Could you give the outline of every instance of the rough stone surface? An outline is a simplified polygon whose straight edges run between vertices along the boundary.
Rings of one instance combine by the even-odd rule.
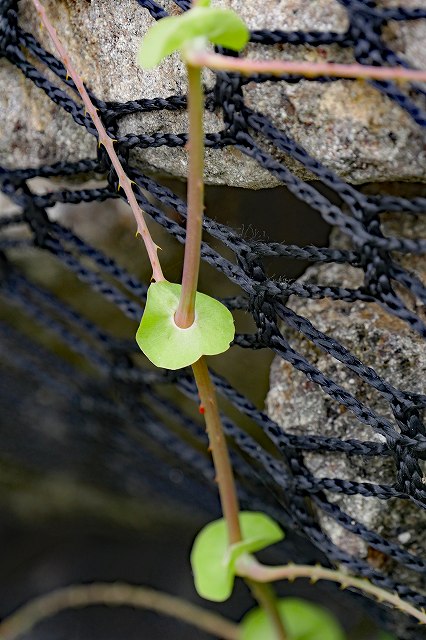
[[[267,83],[245,87],[245,97],[249,106],[268,115],[276,125],[295,138],[315,157],[349,181],[362,182],[373,180],[424,180],[426,161],[424,134],[401,109],[364,83],[340,81],[324,85],[306,81],[293,86],[282,83]],[[176,55],[166,60],[158,70],[144,72],[136,66],[135,57],[141,38],[154,20],[133,0],[45,0],[44,4],[63,41],[88,85],[104,100],[127,100],[186,93],[185,69]],[[4,59],[0,64],[0,110],[7,117],[0,133],[0,162],[7,167],[36,166],[43,163],[94,155],[96,147],[94,139],[79,128],[67,114],[57,107]],[[347,25],[346,12],[336,0],[264,0],[261,12],[258,3],[241,0],[217,0],[218,5],[233,7],[252,28],[309,29],[344,31]],[[231,148],[207,152],[206,179],[208,183],[257,188],[275,186],[276,180],[253,161]],[[426,37],[426,21],[390,24],[386,35],[395,50],[417,66],[426,66],[426,53],[422,44]],[[332,46],[315,48],[287,46],[267,47],[250,45],[247,54],[256,58],[267,56],[314,60],[351,61],[351,51]],[[186,115],[182,113],[162,112],[127,117],[122,120],[121,133],[181,132],[187,130]],[[133,152],[141,166],[155,171],[182,177],[186,175],[186,150],[162,148]],[[51,51],[52,47],[46,32],[41,30],[30,0],[21,0],[19,4],[23,27],[30,31]],[[206,114],[207,131],[219,131],[222,127],[220,111]],[[170,13],[177,13],[177,6],[170,0],[165,0],[163,4]],[[287,159],[292,168],[304,178],[308,177],[305,171]],[[206,85],[211,85],[212,74],[205,74]],[[391,6],[391,0],[381,3]],[[282,157],[270,148],[276,157]],[[411,0],[404,3],[411,7]]]
[[[288,305],[299,314],[307,318],[319,329],[343,345],[359,359],[396,387],[408,391],[425,393],[426,355],[422,338],[410,330],[406,324],[384,311],[379,305],[360,302],[351,304],[327,300],[303,300],[292,297]],[[384,438],[370,427],[359,422],[353,414],[333,400],[303,374],[293,369],[291,365],[277,358],[272,365],[270,390],[267,400],[268,414],[288,432],[295,434],[319,434],[332,437],[383,442]],[[426,513],[408,501],[396,499],[384,501],[371,497],[349,496],[327,492],[327,497],[355,520],[423,558],[426,550]],[[335,478],[392,485],[396,477],[395,465],[392,459],[351,457],[338,453],[321,454],[305,453],[303,457],[307,467],[316,478]],[[295,349],[303,354],[316,367],[334,380],[377,413],[395,422],[387,403],[378,393],[347,368],[304,338],[301,334],[284,328],[285,334]],[[367,559],[371,564],[392,574],[400,581],[404,581],[418,589],[426,587],[420,576],[394,566],[384,554],[375,552],[359,537],[347,531],[323,513],[317,513],[320,524],[335,544],[353,555]],[[306,282],[313,282],[324,285],[360,286],[362,275],[358,270],[344,265],[324,265],[310,267],[301,279]],[[386,233],[410,237],[424,237],[426,233],[426,220],[406,216],[402,220],[394,214],[385,214],[385,227]],[[424,258],[419,256],[406,256],[402,264],[425,281],[426,269]],[[348,241],[339,232],[333,231],[331,242],[333,246],[347,247]],[[419,314],[425,313],[404,293],[406,303]]]

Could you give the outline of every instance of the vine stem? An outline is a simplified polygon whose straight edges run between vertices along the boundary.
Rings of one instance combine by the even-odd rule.
[[[204,416],[216,474],[223,515],[228,529],[228,539],[230,545],[240,542],[242,538],[239,517],[239,505],[233,472],[219,411],[215,388],[210,376],[205,359],[201,357],[192,367],[200,398],[204,411]],[[275,594],[269,585],[255,579],[250,578],[246,581],[259,605],[265,610],[275,630],[277,640],[287,640],[287,636],[276,602]]]
[[[84,85],[83,81],[73,64],[68,53],[61,42],[55,29],[48,18],[45,9],[39,0],[32,0],[34,6],[40,17],[42,23],[45,27],[69,75],[72,79],[80,95],[86,110],[89,114],[98,132],[99,137],[98,142],[103,145],[113,165],[119,180],[119,187],[123,188],[137,224],[137,232],[142,238],[145,245],[152,268],[154,280],[160,281],[165,280],[157,253],[160,247],[153,241],[145,221],[143,213],[137,202],[132,186],[132,182],[127,176],[114,148],[114,140],[109,137]]]
[[[206,67],[212,70],[219,71],[237,72],[243,75],[262,74],[281,76],[286,74],[303,76],[309,78],[324,76],[352,79],[366,79],[426,82],[426,70],[408,69],[401,67],[380,67],[357,64],[345,64],[321,62],[274,60],[253,60],[245,58],[236,58],[219,54],[194,51],[189,54],[187,58],[189,64],[200,67]]]
[[[238,559],[237,564],[238,576],[265,583],[283,580],[293,581],[298,578],[310,578],[312,585],[319,580],[326,580],[338,583],[344,588],[352,587],[374,597],[380,602],[385,602],[392,605],[403,612],[415,618],[422,624],[426,624],[426,611],[417,608],[401,599],[398,595],[389,592],[364,579],[355,577],[340,571],[326,568],[319,565],[312,566],[308,565],[297,565],[291,564],[274,567],[266,566],[258,562],[254,556],[247,555]]]
[[[191,326],[195,319],[195,298],[198,284],[204,208],[204,99],[202,87],[201,69],[187,63],[188,83],[189,136],[188,148],[189,153],[186,238],[182,282],[182,289],[178,307],[174,318],[178,327],[185,328]],[[239,519],[239,505],[232,466],[220,416],[215,389],[209,373],[205,358],[201,357],[192,367],[202,406],[218,485],[223,515],[227,526],[229,545],[242,541],[242,537]],[[267,613],[276,632],[276,640],[286,640],[286,635],[272,589],[268,585],[247,581],[255,598]]]
[[[275,637],[279,640],[288,640],[288,636],[279,609],[278,609],[276,596],[272,585],[245,578],[245,581],[251,590],[254,597],[262,608],[263,608],[275,632]]]
[[[195,300],[198,282],[202,233],[202,224],[204,208],[204,135],[203,131],[204,99],[201,80],[201,68],[187,65],[188,80],[189,140],[188,147],[189,153],[187,207],[188,205],[187,229],[182,280],[182,289],[178,308],[175,315],[175,323],[182,328],[188,328],[193,324],[195,317]]]
[[[66,609],[75,609],[93,605],[124,606],[146,609],[175,618],[226,640],[238,640],[239,634],[239,629],[238,625],[216,614],[174,596],[144,587],[121,583],[95,583],[88,585],[72,585],[52,592],[34,599],[3,620],[0,624],[0,640],[15,640],[20,636],[29,631],[40,622]]]
[[[239,520],[239,506],[234,477],[228,449],[219,412],[215,388],[210,376],[205,359],[204,356],[192,365],[194,375],[204,412],[204,417],[216,474],[223,515],[227,525],[229,544],[240,542],[242,538]]]

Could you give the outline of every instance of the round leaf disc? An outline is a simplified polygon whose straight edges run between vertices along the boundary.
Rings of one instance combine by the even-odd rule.
[[[340,625],[333,615],[325,609],[307,601],[295,598],[286,598],[278,601],[278,608],[288,635],[288,640],[345,640],[345,635]],[[260,607],[250,611],[241,622],[241,633],[240,640],[275,640],[276,636],[273,628],[265,612]]]
[[[204,6],[197,6],[178,16],[173,16],[164,18],[155,23],[149,30],[143,40],[138,55],[138,62],[141,67],[147,69],[153,68],[161,62],[161,60],[177,50],[181,50],[186,44],[197,38],[203,37],[211,43],[235,50],[240,50],[246,45],[249,39],[249,32],[245,24],[235,12],[229,9],[209,7],[204,2]]]
[[[226,522],[223,518],[208,524],[196,537],[191,554],[191,563],[194,575],[195,586],[199,595],[206,599],[219,602],[228,599],[232,592],[235,575],[235,563],[242,554],[256,552],[281,540],[284,536],[280,527],[268,516],[262,513],[252,512],[241,512],[239,516],[243,540],[239,543],[229,546]]]
[[[165,281],[161,281],[149,285],[146,307],[135,338],[140,348],[152,363],[159,367],[175,370],[192,364],[204,355],[215,355],[226,351],[234,337],[235,331],[233,316],[223,304],[207,295],[197,292],[195,304],[195,321],[188,329],[182,329],[175,324],[174,318],[179,302],[182,286]]]

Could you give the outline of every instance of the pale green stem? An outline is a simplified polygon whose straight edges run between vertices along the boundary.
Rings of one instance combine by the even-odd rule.
[[[236,58],[213,53],[193,51],[187,57],[187,62],[193,66],[206,67],[216,71],[238,72],[243,75],[262,74],[280,76],[288,74],[293,75],[301,75],[307,78],[312,78],[324,76],[352,79],[366,79],[426,82],[426,70],[408,69],[401,67],[380,67],[357,64],[345,64],[288,60],[253,60],[246,58]]]
[[[277,600],[272,586],[268,584],[251,580],[245,577],[245,582],[250,588],[255,599],[256,599],[267,615],[274,630],[276,639],[279,640],[288,640],[288,636],[284,626],[284,624],[277,605]]]
[[[269,583],[274,581],[285,580],[292,581],[297,578],[309,578],[312,584],[319,580],[327,580],[338,583],[344,588],[352,587],[374,597],[380,602],[384,602],[392,605],[405,613],[414,617],[421,623],[426,624],[426,611],[417,608],[401,599],[398,595],[389,592],[373,584],[365,579],[354,577],[341,571],[326,568],[321,566],[299,565],[290,564],[282,566],[272,567],[261,564],[252,556],[247,555],[237,560],[237,570],[239,576],[260,582]]]
[[[176,618],[224,640],[238,640],[239,634],[239,626],[217,614],[211,612],[173,596],[148,588],[121,583],[94,583],[89,585],[72,585],[34,599],[3,620],[0,626],[0,640],[15,640],[32,629],[36,625],[45,619],[55,615],[66,609],[75,609],[95,605],[118,606],[125,606],[145,609]]]
[[[189,154],[187,207],[188,211],[187,216],[185,250],[182,280],[182,289],[178,308],[175,315],[175,321],[178,327],[187,328],[193,324],[195,316],[195,300],[198,282],[202,233],[202,225],[204,206],[204,129],[203,125],[204,105],[204,100],[201,81],[201,69],[187,65],[189,85],[188,98],[189,120]]]
[[[119,180],[119,186],[123,188],[137,224],[137,232],[142,238],[146,248],[153,271],[153,279],[157,281],[165,280],[162,271],[157,252],[159,248],[154,242],[147,227],[142,211],[139,206],[132,188],[132,183],[125,172],[114,148],[114,141],[109,137],[85,88],[82,78],[76,70],[67,52],[61,42],[55,29],[49,20],[43,6],[39,0],[32,0],[43,24],[47,30],[69,75],[72,79],[93,122],[99,134],[99,145],[102,144],[111,160]]]

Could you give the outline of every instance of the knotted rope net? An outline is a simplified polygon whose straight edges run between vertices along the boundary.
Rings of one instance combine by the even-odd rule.
[[[213,374],[217,390],[232,410],[224,419],[243,505],[271,513],[286,527],[306,537],[327,560],[394,592],[419,607],[426,607],[426,560],[353,519],[328,497],[337,494],[412,502],[420,514],[426,505],[426,488],[422,466],[426,451],[426,433],[422,418],[426,396],[398,388],[356,357],[344,346],[286,305],[289,297],[375,304],[408,325],[412,333],[426,338],[426,324],[416,311],[426,300],[426,288],[417,275],[400,265],[400,257],[425,254],[426,238],[399,237],[385,234],[380,214],[391,211],[401,217],[425,215],[426,198],[363,194],[331,172],[264,116],[246,107],[242,89],[246,82],[300,82],[301,77],[242,76],[219,72],[213,90],[206,95],[207,105],[223,113],[223,129],[206,135],[206,146],[218,150],[228,145],[255,160],[283,183],[289,191],[345,236],[349,248],[302,246],[244,238],[231,228],[206,217],[202,259],[239,288],[240,294],[224,301],[231,310],[243,310],[252,316],[257,329],[251,334],[237,334],[233,349],[268,349],[304,375],[357,420],[383,436],[383,442],[287,433],[221,376]],[[100,202],[122,197],[116,175],[103,148],[97,150],[92,157],[45,166],[10,170],[0,167],[1,190],[21,211],[0,217],[1,293],[5,305],[18,312],[16,323],[1,321],[4,379],[0,386],[6,423],[20,425],[16,415],[24,403],[23,395],[36,387],[49,390],[61,399],[61,420],[71,425],[74,445],[56,450],[56,464],[79,458],[81,442],[90,438],[101,442],[98,458],[90,461],[106,482],[130,491],[138,482],[209,511],[217,510],[216,490],[202,422],[167,390],[172,389],[198,403],[196,389],[189,371],[155,371],[137,355],[134,341],[118,339],[24,273],[20,256],[29,249],[48,253],[133,322],[140,322],[147,286],[103,252],[48,215],[56,203]],[[185,146],[188,134],[153,133],[118,135],[118,125],[122,116],[143,112],[186,109],[186,95],[109,104],[91,96],[116,146],[141,208],[179,243],[185,243],[185,230],[169,210],[186,217],[186,203],[171,191],[137,169],[132,162],[132,148]],[[339,0],[348,12],[349,25],[346,33],[255,30],[250,41],[261,45],[292,44],[317,46],[333,43],[352,48],[356,60],[364,65],[408,65],[383,42],[381,31],[388,22],[426,19],[426,8],[378,8],[373,1]],[[62,63],[20,27],[18,1],[0,0],[0,53],[96,139],[97,131],[76,96],[76,90]],[[315,478],[304,463],[305,452],[338,453],[367,459],[389,456],[395,461],[395,481],[388,485],[337,478]],[[265,259],[287,257],[322,264],[349,265],[363,275],[363,285],[357,288],[275,280],[266,276]],[[384,398],[393,418],[380,415],[291,346],[287,330],[294,329],[318,349],[330,355]],[[418,590],[377,567],[337,546],[319,525],[317,515],[321,510],[400,568],[417,575]],[[418,85],[405,88],[388,81],[370,81],[372,86],[400,106],[421,128],[426,126],[425,90]],[[57,190],[41,195],[34,193],[29,182],[34,178],[75,177],[107,177],[107,187]],[[298,162],[334,194],[329,197],[298,177],[270,154],[270,144]],[[34,435],[22,432],[21,447],[32,451],[41,465],[53,463]],[[163,7],[151,0],[134,0],[157,20],[167,15]],[[236,411],[262,430],[264,439],[259,440],[237,423]],[[421,638],[423,631],[407,619],[400,637]],[[53,335],[57,349],[52,350],[36,338],[39,329]],[[34,58],[56,75],[60,84],[55,84],[33,64]],[[86,363],[78,366],[65,356],[70,350]],[[182,472],[178,485],[169,478],[177,465]],[[402,292],[416,298],[418,307],[410,308]],[[180,9],[188,10],[190,2],[175,0]],[[26,380],[24,390],[13,382]]]

